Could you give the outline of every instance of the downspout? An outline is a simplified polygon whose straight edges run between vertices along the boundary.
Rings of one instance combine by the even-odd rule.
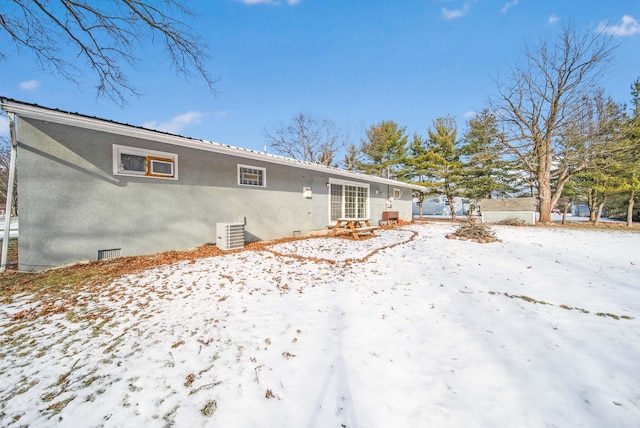
[[[7,187],[6,208],[5,212],[4,233],[2,245],[2,250],[0,268],[0,273],[6,270],[8,255],[8,250],[10,234],[11,214],[13,205],[13,201],[15,180],[15,173],[17,149],[15,125],[15,116],[13,112],[8,112],[9,122],[9,127],[11,147],[11,152],[9,168],[9,173]]]

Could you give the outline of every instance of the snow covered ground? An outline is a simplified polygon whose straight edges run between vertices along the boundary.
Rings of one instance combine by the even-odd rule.
[[[530,427],[638,427],[640,411],[640,233],[524,227],[493,227],[502,243],[482,244],[444,239],[456,226],[440,222],[380,231],[379,236],[358,242],[337,238],[316,238],[275,245],[265,252],[248,251],[165,266],[122,278],[97,292],[86,290],[68,298],[72,303],[36,301],[25,295],[2,305],[0,315],[0,426],[97,426],[342,427],[478,427],[491,426]],[[56,314],[34,319],[15,315],[53,304],[66,305]]]

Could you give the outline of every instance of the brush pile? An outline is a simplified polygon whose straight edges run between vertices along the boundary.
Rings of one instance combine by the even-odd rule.
[[[497,238],[496,238],[494,233],[487,224],[469,219],[458,227],[458,229],[452,234],[445,235],[447,239],[455,239],[480,243],[502,242]]]

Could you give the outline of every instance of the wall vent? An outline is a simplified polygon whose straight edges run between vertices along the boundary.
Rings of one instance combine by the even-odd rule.
[[[121,249],[119,248],[117,249],[111,249],[99,250],[97,259],[100,260],[111,259],[121,257]]]

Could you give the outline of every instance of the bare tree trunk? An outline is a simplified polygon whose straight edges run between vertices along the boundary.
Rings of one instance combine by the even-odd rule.
[[[594,190],[593,189],[589,191],[588,197],[589,219],[590,222],[595,222],[596,218],[596,207],[597,205],[596,200],[597,198]]]
[[[453,197],[451,194],[447,194],[447,198],[449,202],[449,205],[451,213],[451,217],[454,222],[456,219],[456,214],[454,204]]]
[[[594,225],[598,225],[601,217],[602,211],[607,199],[606,195],[602,200],[598,203],[596,216],[594,221]]]
[[[551,201],[548,197],[544,197],[539,194],[540,202],[540,218],[537,220],[541,223],[551,223]]]
[[[567,173],[569,172],[565,170],[558,178],[555,190],[551,196],[551,204],[550,204],[552,208],[556,206],[562,197],[562,194],[566,184],[569,180],[571,176]],[[586,168],[586,164],[584,164],[575,169],[575,171],[582,170]],[[571,201],[569,201],[569,206],[571,206]]]
[[[615,48],[612,37],[589,30],[581,35],[568,25],[556,41],[543,38],[535,49],[525,48],[525,60],[512,68],[510,80],[505,83],[498,82],[498,97],[492,104],[493,109],[500,112],[504,138],[500,141],[510,153],[516,155],[524,170],[531,173],[538,191],[540,222],[547,223],[551,221],[551,210],[557,201],[567,180],[581,170],[583,162],[589,162],[595,153],[591,143],[594,137],[601,134],[605,120],[601,123],[591,116],[591,107],[596,107],[601,100],[596,89]],[[586,129],[582,127],[583,121],[590,126]],[[572,138],[574,131],[579,138]],[[552,183],[556,189],[552,193]]]
[[[633,209],[634,205],[635,191],[631,190],[628,202],[627,215],[627,227],[632,227],[633,225]]]
[[[539,222],[544,223],[550,223],[551,221],[552,198],[551,185],[551,147],[550,142],[544,141],[536,144],[537,151],[540,153],[538,156],[539,163],[537,171],[538,194],[539,204]]]
[[[567,214],[570,208],[571,208],[572,203],[570,200],[569,203],[565,204],[564,206],[562,220],[562,224],[565,225],[566,223]]]

